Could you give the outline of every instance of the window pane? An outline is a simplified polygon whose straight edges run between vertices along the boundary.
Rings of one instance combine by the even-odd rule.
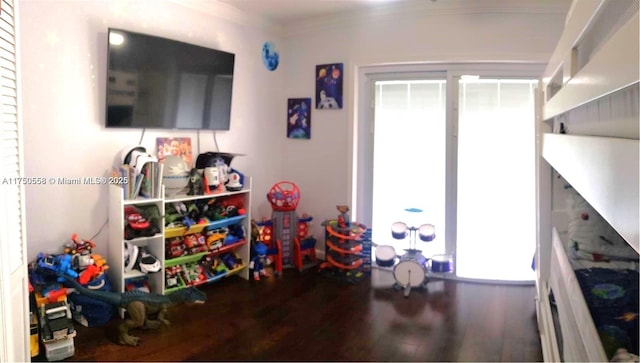
[[[436,228],[436,240],[429,243],[418,242],[417,246],[426,255],[444,252],[445,240],[445,125],[445,81],[419,81],[380,81],[375,83],[376,97],[374,143],[374,168],[372,224],[373,241],[379,244],[394,245],[398,254],[402,254],[404,248],[408,248],[409,239],[403,241],[393,240],[391,234],[391,224],[400,220],[410,226],[418,226],[422,224],[433,224]],[[405,213],[406,208],[422,208],[422,213]]]
[[[459,96],[457,225],[457,276],[470,278],[504,280],[532,280],[536,277],[531,267],[535,249],[535,165],[534,80],[484,80],[460,82]]]

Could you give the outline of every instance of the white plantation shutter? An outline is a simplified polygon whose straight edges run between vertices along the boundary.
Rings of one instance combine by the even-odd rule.
[[[20,183],[6,183],[7,178],[17,178],[23,176],[21,172],[19,136],[17,90],[16,53],[14,25],[13,0],[2,0],[0,11],[0,99],[2,147],[1,151],[2,161],[2,180],[4,203],[4,221],[6,225],[3,232],[3,236],[9,244],[7,250],[9,254],[9,272],[12,273],[22,265],[24,254],[22,240],[22,198],[24,190]]]
[[[23,176],[20,111],[18,91],[19,86],[18,57],[16,36],[17,0],[0,0],[0,332],[0,362],[11,361],[29,361],[29,322],[28,293],[24,207],[24,186],[14,181]]]

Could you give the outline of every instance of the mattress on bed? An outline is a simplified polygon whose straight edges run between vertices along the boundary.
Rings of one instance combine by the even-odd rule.
[[[609,360],[615,355],[618,348],[625,348],[628,352],[638,355],[639,305],[638,255],[597,212],[591,206],[575,189],[568,187],[567,207],[568,227],[565,233],[558,233],[558,242],[557,251],[560,259],[563,254],[569,264],[564,267],[565,274],[570,274],[568,269],[572,269],[576,280],[569,276],[565,277],[567,284],[571,279],[579,285],[574,287],[564,295],[568,298],[582,292],[584,304],[592,318],[594,331],[582,337],[593,337],[577,344],[589,349],[591,342],[599,337],[604,353]],[[580,313],[574,311],[577,324],[581,320]],[[581,304],[571,304],[576,310]]]
[[[628,352],[638,355],[639,329],[639,276],[638,271],[626,269],[590,268],[574,270],[575,274],[583,293],[584,297],[601,340],[604,349],[608,358],[612,358],[618,348],[625,348]]]

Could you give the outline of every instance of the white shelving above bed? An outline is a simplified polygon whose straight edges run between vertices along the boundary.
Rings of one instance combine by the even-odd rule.
[[[640,54],[640,46],[638,42],[639,17],[637,13],[605,44],[599,50],[588,63],[573,76],[569,77],[573,71],[565,65],[564,70],[570,74],[563,78],[569,80],[545,103],[543,118],[546,120],[580,105],[588,102],[630,85],[638,81],[640,70],[638,66],[638,54]],[[574,53],[570,52],[565,62],[573,64]]]
[[[564,252],[568,245],[559,232],[567,233],[567,239],[571,241],[570,233],[576,233],[575,213],[571,220],[573,231],[558,229],[569,222],[567,212],[571,202],[560,184],[569,183],[606,222],[636,251],[640,252],[640,140],[638,90],[640,83],[640,23],[638,0],[574,0],[567,16],[565,27],[543,75],[538,116],[538,149],[540,157],[538,166],[538,236],[536,260],[537,272],[537,315],[543,352],[545,361],[608,361],[613,353],[601,341],[599,328],[593,320],[575,273],[574,259]],[[589,220],[588,212],[585,217],[578,213],[578,220]]]
[[[639,140],[631,139],[553,134],[544,134],[543,145],[543,156],[555,170],[559,172],[603,217],[636,251],[640,251],[640,234],[639,230],[640,212],[640,144]]]

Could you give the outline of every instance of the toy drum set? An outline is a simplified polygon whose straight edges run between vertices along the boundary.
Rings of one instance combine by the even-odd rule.
[[[429,273],[433,273],[440,274],[453,272],[453,256],[444,254],[435,255],[430,258],[426,258],[421,251],[416,248],[416,237],[425,242],[432,242],[435,238],[435,227],[431,224],[424,224],[418,227],[411,227],[402,222],[394,222],[391,227],[392,237],[398,240],[402,240],[409,236],[410,240],[409,248],[405,250],[405,254],[397,257],[394,247],[387,245],[379,245],[376,247],[375,258],[376,264],[381,267],[392,268],[395,281],[394,288],[404,291],[404,296],[408,297],[412,288],[425,287],[428,282]]]

